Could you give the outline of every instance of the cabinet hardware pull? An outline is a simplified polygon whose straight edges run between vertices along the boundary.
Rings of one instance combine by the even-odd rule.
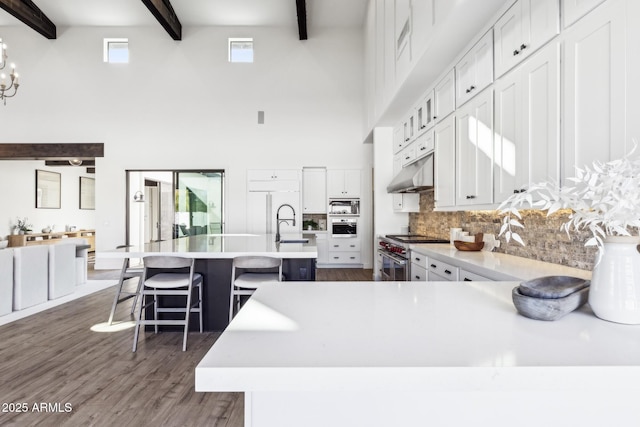
[[[356,258],[353,256],[349,258],[352,259],[352,260]]]
[[[434,121],[436,118],[437,120],[437,116],[433,116]]]
[[[467,194],[466,199],[473,199],[477,197],[474,195],[468,195]]]
[[[419,149],[422,151],[426,150],[426,146],[424,146]]]
[[[520,190],[514,189],[513,192],[515,194],[519,194],[520,192]]]
[[[417,274],[415,277],[416,279],[420,280],[420,278]]]
[[[447,274],[451,274],[451,271],[447,270],[445,270],[443,271]]]
[[[338,248],[340,246],[338,245],[334,245],[334,248]]]
[[[339,257],[338,256],[334,256],[333,259],[339,259]]]
[[[463,280],[464,281],[473,281],[470,279],[465,277]]]
[[[513,56],[517,56],[520,52],[520,51],[516,49],[516,50],[513,51]]]
[[[464,92],[469,93],[471,92],[471,89],[465,89],[467,90]]]
[[[438,267],[434,264],[430,264],[430,267],[434,268]]]
[[[521,51],[527,48],[527,45],[525,44],[521,44],[520,49]]]
[[[422,260],[418,257],[414,258],[418,261],[420,261]]]
[[[407,138],[406,137],[405,142],[407,142],[411,139],[409,138]]]

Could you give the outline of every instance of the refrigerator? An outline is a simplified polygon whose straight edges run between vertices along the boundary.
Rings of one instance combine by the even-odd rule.
[[[292,221],[282,222],[280,226],[280,234],[301,232],[302,218],[300,192],[298,188],[292,188],[285,191],[281,190],[277,191],[255,191],[249,190],[247,198],[247,232],[254,234],[276,234],[276,217],[278,208],[285,204],[290,205],[295,212],[295,227]],[[290,219],[294,217],[291,208],[287,206],[283,206],[280,210],[280,219]]]

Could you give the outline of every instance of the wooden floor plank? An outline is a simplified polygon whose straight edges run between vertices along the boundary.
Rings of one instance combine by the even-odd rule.
[[[130,425],[241,427],[244,421],[244,401],[242,393],[195,393],[194,388],[195,367],[218,337],[219,333],[189,333],[187,352],[181,352],[182,334],[178,332],[144,333],[139,342],[138,351],[132,354],[133,328],[118,330],[114,328],[109,332],[94,332],[91,328],[95,326],[105,326],[116,288],[112,287],[0,327],[0,404],[27,404],[28,412],[0,412],[0,426],[101,426]],[[317,281],[372,280],[372,270],[351,269],[317,269]],[[116,317],[118,325],[128,324],[131,299],[119,306]],[[111,279],[116,271],[93,273]],[[45,403],[47,412],[36,412]]]

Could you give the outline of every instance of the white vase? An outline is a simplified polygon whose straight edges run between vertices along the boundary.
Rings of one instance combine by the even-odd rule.
[[[589,304],[596,316],[602,319],[618,323],[629,324],[640,324],[640,254],[637,247],[640,243],[640,237],[634,236],[612,236],[605,239],[604,246],[599,252],[597,261],[593,270],[589,296]]]

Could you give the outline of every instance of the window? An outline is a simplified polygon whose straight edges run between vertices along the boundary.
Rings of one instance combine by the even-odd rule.
[[[253,63],[253,38],[229,38],[229,62],[236,63]]]
[[[128,39],[124,38],[105,38],[103,48],[103,56],[104,62],[113,63],[129,63],[129,56]]]

